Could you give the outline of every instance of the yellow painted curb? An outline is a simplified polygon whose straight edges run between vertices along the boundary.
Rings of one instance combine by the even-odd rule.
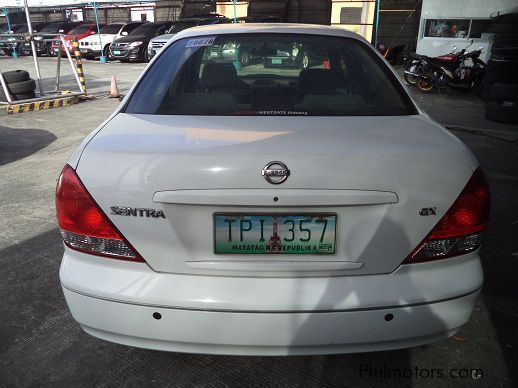
[[[22,113],[32,111],[42,110],[60,107],[64,106],[68,106],[79,102],[79,96],[71,96],[69,97],[64,97],[43,101],[34,102],[28,103],[14,104],[8,105],[5,109],[7,114],[11,114]]]

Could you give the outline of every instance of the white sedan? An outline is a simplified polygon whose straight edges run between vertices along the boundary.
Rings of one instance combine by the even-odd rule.
[[[373,351],[417,346],[450,337],[469,319],[484,280],[479,255],[482,233],[488,224],[490,192],[477,161],[468,148],[418,108],[390,66],[364,39],[353,33],[332,27],[285,24],[245,24],[198,27],[178,33],[149,65],[114,114],[88,137],[71,156],[59,179],[56,197],[57,214],[65,249],[59,277],[72,315],[87,333],[106,340],[137,347],[182,352],[247,355],[299,355]],[[227,45],[246,50],[254,60],[242,68],[238,60],[217,58],[211,51]]]

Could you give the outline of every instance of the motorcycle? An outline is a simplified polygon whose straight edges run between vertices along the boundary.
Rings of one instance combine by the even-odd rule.
[[[403,62],[405,67],[404,78],[407,83],[411,85],[416,85],[420,75],[423,73],[425,66],[424,60],[431,57],[414,53],[410,53],[403,58]],[[456,46],[454,46],[451,53],[442,56],[436,57],[445,61],[449,61],[456,60],[459,54],[455,54]]]
[[[417,78],[416,86],[423,92],[430,92],[434,86],[441,88],[449,87],[458,88],[462,88],[466,90],[470,90],[477,86],[481,86],[486,69],[486,65],[483,61],[479,59],[483,48],[481,48],[466,53],[467,48],[474,44],[472,39],[470,44],[458,54],[452,54],[435,58],[421,58],[421,64],[420,73]]]

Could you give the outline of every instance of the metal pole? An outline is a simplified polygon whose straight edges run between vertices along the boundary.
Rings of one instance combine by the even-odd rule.
[[[59,92],[60,76],[60,66],[62,54],[62,44],[61,39],[59,42],[57,58],[57,66],[56,79],[55,88],[54,92]]]
[[[43,96],[44,94],[41,81],[41,77],[38,60],[37,57],[35,44],[33,38],[33,32],[32,25],[30,19],[30,15],[29,11],[28,2],[27,0],[24,0],[24,4],[26,17],[30,39],[30,41],[34,62],[36,71],[38,87],[39,89],[40,95]]]
[[[99,4],[97,2],[93,2],[92,5],[94,11],[99,39],[100,47],[100,62],[105,63],[106,63],[107,59],[104,55],[102,41],[98,17],[98,8]]]
[[[4,7],[4,12],[8,27],[7,31],[8,35],[11,31],[10,20],[8,15],[8,11],[7,7]],[[11,54],[14,58],[18,58],[18,56],[16,52],[16,45],[17,44],[13,43],[12,48],[12,54]],[[9,45],[6,46],[9,47]]]
[[[235,51],[235,55],[234,66],[236,69],[236,70],[240,70],[241,69],[241,65],[239,61],[239,57],[238,48],[237,44],[235,44],[234,51]],[[234,16],[233,23],[235,24],[237,23],[237,19],[236,14],[237,13],[236,6],[237,0],[232,0],[233,2]]]
[[[3,7],[4,11],[4,12],[6,19],[8,27],[7,31],[9,32],[11,29],[10,24],[10,20],[8,14],[8,10],[5,6],[4,8]]]
[[[82,93],[84,94],[83,88],[77,72],[76,67],[75,67],[70,53],[68,49],[65,50],[66,53],[70,64],[74,75],[76,79],[78,85]],[[64,46],[66,47],[66,43],[64,40],[64,39],[63,35],[60,35],[60,38],[63,45]]]
[[[377,50],[378,36],[378,27],[379,23],[380,5],[380,0],[377,0],[376,5],[376,18],[375,33],[374,46]]]

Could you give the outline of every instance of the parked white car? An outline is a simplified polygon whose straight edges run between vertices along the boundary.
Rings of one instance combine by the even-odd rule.
[[[229,24],[191,28],[176,35],[149,65],[113,115],[87,137],[70,158],[59,179],[56,197],[57,215],[65,247],[59,278],[72,315],[86,332],[103,339],[132,346],[180,352],[255,355],[295,355],[377,351],[425,344],[451,336],[469,319],[483,282],[479,251],[482,233],[488,224],[490,192],[477,160],[462,142],[419,110],[388,63],[360,36],[340,28],[287,24]],[[255,57],[264,58],[246,67],[209,59],[212,46],[225,47],[231,44],[248,50]],[[292,47],[309,58],[307,67],[285,66],[277,55]]]
[[[79,40],[79,47],[82,56],[86,58],[94,58],[102,55],[108,57],[109,55],[109,45],[115,40],[130,33],[145,22],[131,22],[127,23],[121,22],[110,23],[100,29],[101,40],[99,38],[99,34],[91,35],[83,39]],[[102,44],[102,52],[101,49],[101,42]]]
[[[148,45],[148,58],[152,59],[171,38],[176,34],[188,28],[191,28],[197,26],[208,25],[213,24],[226,23],[230,22],[230,20],[220,15],[213,15],[215,16],[203,17],[199,17],[187,18],[175,21],[169,29],[166,34],[155,37],[151,39]]]

